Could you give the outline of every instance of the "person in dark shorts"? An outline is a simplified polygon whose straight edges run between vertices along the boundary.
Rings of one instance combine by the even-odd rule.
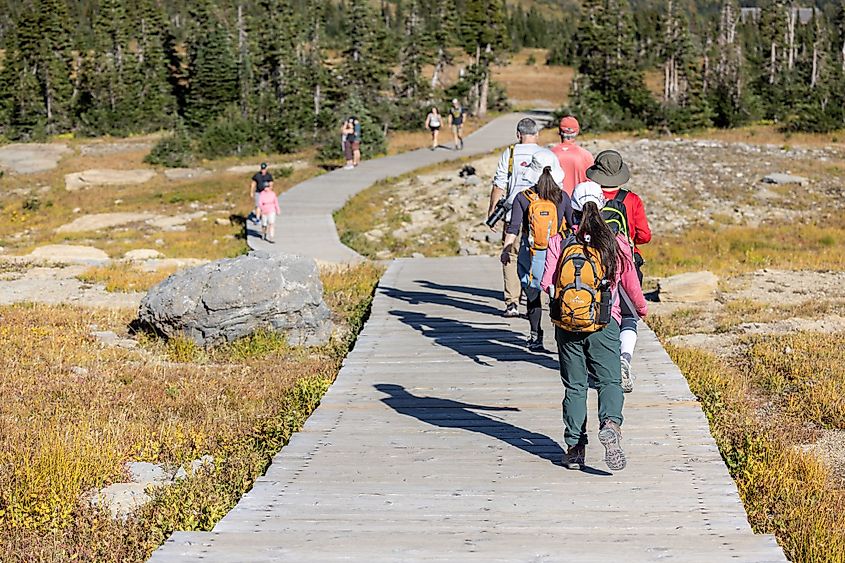
[[[261,210],[259,204],[260,193],[265,189],[269,188],[273,189],[273,178],[268,169],[268,165],[266,162],[262,162],[260,166],[260,170],[252,177],[250,187],[250,196],[254,202],[254,212],[255,221],[258,222],[261,217]]]
[[[432,143],[431,150],[435,150],[438,145],[438,141],[439,131],[442,125],[442,119],[437,107],[433,106],[426,118],[425,127],[430,130],[432,137]]]
[[[459,150],[463,149],[463,139],[462,135],[463,131],[463,126],[465,119],[466,111],[464,107],[462,107],[458,99],[453,99],[449,112],[449,122],[453,133],[455,150]]]

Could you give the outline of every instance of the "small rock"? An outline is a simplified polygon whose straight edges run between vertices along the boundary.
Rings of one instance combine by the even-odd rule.
[[[165,242],[164,240],[159,238],[154,241],[154,244],[157,246],[162,246],[166,243]]]
[[[118,338],[117,334],[112,331],[94,331],[90,334],[101,343],[107,346],[113,346],[117,344]]]
[[[89,374],[89,370],[86,368],[79,366],[72,366],[70,369],[71,373],[78,376],[86,376]]]
[[[181,480],[193,475],[202,469],[208,467],[212,467],[214,464],[214,457],[210,455],[206,454],[197,459],[194,460],[189,464],[187,472],[184,467],[180,467],[174,475],[174,480]]]
[[[424,254],[418,252],[414,252],[412,255],[412,258],[416,259],[420,259],[425,258]]]
[[[773,173],[763,177],[761,181],[765,183],[782,185],[785,184],[797,184],[802,186],[808,184],[809,180],[806,178],[789,174],[777,173]]]
[[[136,349],[138,346],[138,342],[132,339],[124,338],[125,339],[120,339],[116,341],[116,346],[123,349]]]
[[[164,258],[164,255],[160,252],[154,249],[146,249],[142,248],[129,251],[124,254],[123,258],[127,260],[137,261],[141,261]]]
[[[74,214],[77,214],[81,212],[81,208],[79,207],[77,207],[72,210],[73,215]]]
[[[231,224],[231,221],[227,219],[221,218],[216,218],[215,221],[216,224],[222,226],[227,226]]]
[[[100,490],[91,495],[90,502],[91,506],[103,508],[109,511],[113,518],[124,520],[139,508],[150,501],[151,497],[146,492],[146,485],[139,483],[115,483]]]
[[[174,181],[205,177],[211,175],[211,171],[204,168],[171,168],[164,171],[165,177],[169,180]]]
[[[126,462],[126,468],[129,473],[132,482],[145,485],[158,484],[165,484],[171,481],[172,475],[167,472],[164,468],[156,464],[148,462]]]

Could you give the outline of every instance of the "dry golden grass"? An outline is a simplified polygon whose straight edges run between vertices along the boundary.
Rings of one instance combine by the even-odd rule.
[[[388,135],[387,146],[387,155],[393,155],[422,148],[429,148],[431,145],[431,133],[423,128],[424,123],[421,122],[419,131],[398,131],[392,132]],[[495,115],[489,114],[483,118],[471,117],[464,122],[463,135],[465,137],[472,133],[496,117]],[[453,145],[453,136],[448,124],[441,129],[438,141],[439,145],[451,148]]]
[[[502,85],[515,109],[531,109],[539,107],[550,108],[557,108],[563,106],[568,100],[571,83],[575,73],[574,68],[570,67],[550,66],[545,65],[547,50],[543,49],[524,49],[519,53],[513,56],[508,65],[494,67],[492,76],[494,81]],[[527,64],[528,58],[533,55],[537,61],[531,65]]]
[[[774,533],[792,562],[845,562],[845,492],[834,484],[829,469],[812,454],[793,447],[795,442],[803,441],[801,429],[773,414],[761,418],[747,379],[742,373],[711,354],[698,350],[667,346],[667,350],[686,376],[692,390],[700,399],[721,452],[737,484],[752,526],[759,533]]]
[[[322,348],[306,350],[288,347],[280,336],[261,334],[213,350],[201,350],[181,339],[165,342],[145,337],[140,350],[104,348],[89,334],[91,324],[122,333],[133,316],[132,312],[35,305],[0,306],[0,362],[4,367],[0,388],[0,561],[142,561],[175,529],[209,529],[265,469],[270,458],[303,422],[333,378],[366,313],[380,269],[367,265],[326,275],[327,298],[339,324],[350,326],[347,335]],[[89,508],[81,496],[90,489],[126,479],[123,466],[126,461],[150,461],[174,467],[208,453],[215,457],[212,470],[157,492],[153,502],[124,524]]]
[[[178,267],[168,267],[150,272],[142,269],[136,264],[129,262],[113,262],[103,266],[93,266],[77,277],[82,281],[94,284],[103,284],[107,292],[143,292],[162,281],[178,270]]]

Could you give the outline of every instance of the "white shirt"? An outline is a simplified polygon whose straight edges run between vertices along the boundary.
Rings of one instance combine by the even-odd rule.
[[[533,187],[533,182],[527,179],[525,173],[530,164],[534,153],[544,148],[535,143],[528,143],[524,144],[515,144],[514,149],[513,170],[508,184],[508,164],[510,156],[510,147],[506,148],[501,155],[493,181],[494,186],[504,190],[508,202],[512,205],[514,200],[519,193]],[[510,221],[512,212],[508,211],[505,217],[505,221]]]

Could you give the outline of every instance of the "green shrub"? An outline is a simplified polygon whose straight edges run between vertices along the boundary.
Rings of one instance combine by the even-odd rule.
[[[202,157],[210,159],[231,156],[250,156],[263,151],[268,147],[269,142],[265,133],[265,128],[244,117],[236,106],[230,106],[224,113],[213,121],[202,133],[198,140],[198,152]]]
[[[192,143],[189,135],[185,127],[180,124],[173,133],[159,140],[148,155],[144,158],[144,162],[151,164],[173,168],[190,166],[194,160],[192,149]]]

